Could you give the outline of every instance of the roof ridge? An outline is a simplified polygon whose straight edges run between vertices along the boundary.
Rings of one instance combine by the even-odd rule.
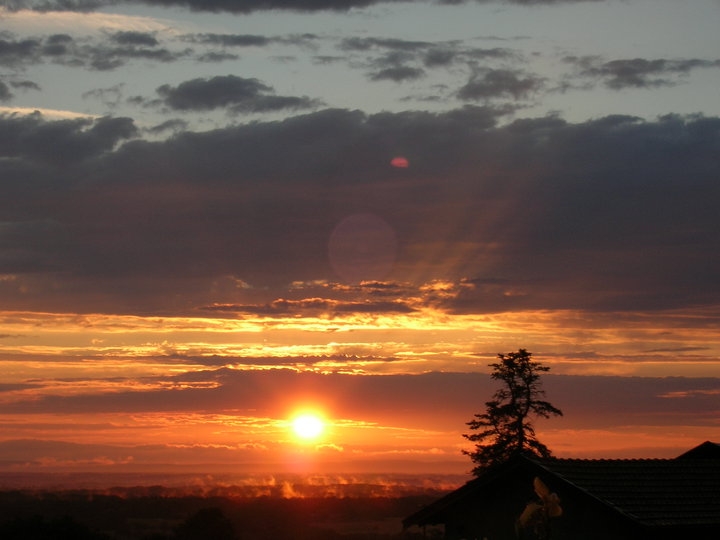
[[[677,461],[677,458],[573,458],[551,457],[549,458],[542,458],[536,461],[541,463],[562,462],[581,462],[585,463],[590,462],[598,462],[602,463],[613,462],[673,462]]]
[[[544,460],[544,463],[537,463],[540,467],[548,473],[552,474],[557,478],[593,499],[605,507],[610,508],[629,519],[635,522],[639,522],[638,517],[627,511],[616,504],[592,492],[568,478],[563,474],[548,468],[549,462],[556,461],[565,461],[582,462],[597,461],[601,462],[618,461],[605,459],[596,460],[586,459],[575,459],[551,458]]]

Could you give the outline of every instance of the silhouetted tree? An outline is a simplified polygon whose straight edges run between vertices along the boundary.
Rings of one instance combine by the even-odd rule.
[[[530,420],[531,416],[548,418],[554,415],[562,415],[562,411],[543,399],[545,392],[541,389],[540,374],[549,371],[550,368],[532,360],[532,353],[520,348],[518,351],[498,355],[500,361],[489,365],[493,368],[492,378],[503,382],[503,386],[496,391],[491,401],[486,402],[486,412],[482,414],[475,414],[474,419],[467,423],[470,429],[479,431],[462,436],[477,444],[473,451],[464,451],[476,465],[472,472],[477,476],[490,466],[504,461],[518,454],[539,457],[551,457],[551,451],[537,440],[533,426]]]

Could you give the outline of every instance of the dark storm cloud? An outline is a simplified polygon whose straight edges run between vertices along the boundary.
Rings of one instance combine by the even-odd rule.
[[[162,133],[167,131],[178,132],[183,131],[187,129],[188,124],[185,120],[179,119],[171,119],[146,129],[149,133],[156,134]]]
[[[432,45],[426,42],[394,39],[368,37],[366,38],[344,38],[339,45],[340,49],[349,53],[363,53],[363,59],[359,61],[351,61],[350,65],[357,65],[369,69],[368,78],[373,81],[391,80],[397,82],[418,79],[425,75],[425,71],[421,68],[412,64],[418,64],[420,54]],[[379,51],[380,55],[375,57],[365,57],[372,51]]]
[[[203,63],[219,63],[231,60],[236,60],[240,58],[240,56],[235,54],[223,52],[210,51],[210,52],[205,53],[198,55],[197,60]]]
[[[40,54],[41,42],[35,39],[17,39],[7,36],[0,38],[0,65],[8,67],[16,67],[36,60]]]
[[[114,0],[8,0],[2,4],[8,9],[12,10],[31,9],[41,11],[90,11],[109,4],[116,3]]]
[[[257,122],[199,133],[179,132],[164,141],[124,141],[136,133],[131,119],[45,121],[40,117],[0,117],[0,149],[6,159],[0,160],[0,219],[6,244],[6,271],[17,275],[0,283],[7,309],[65,305],[70,294],[78,310],[188,310],[196,306],[227,305],[249,310],[300,308],[308,299],[319,298],[322,310],[335,301],[357,312],[376,301],[376,310],[427,305],[455,312],[556,308],[607,310],[666,309],[720,302],[716,281],[720,271],[720,225],[715,201],[720,200],[720,118],[667,116],[651,122],[629,117],[610,117],[574,124],[555,117],[517,120],[501,127],[495,123],[506,111],[484,107],[467,107],[443,113],[413,112],[366,115],[358,111],[326,110],[272,122]],[[333,231],[351,215],[377,216],[393,234],[394,263],[388,276],[345,289],[311,284],[340,282],[327,251]],[[224,89],[212,99],[189,91],[187,106],[233,106]],[[252,101],[264,86],[241,78],[239,87]],[[392,168],[391,159],[403,155],[409,167]],[[272,307],[278,297],[290,303]],[[52,247],[40,237],[56,238]],[[436,279],[453,285],[432,285]]]
[[[124,65],[130,60],[147,60],[165,63],[173,62],[190,54],[190,50],[173,51],[159,46],[159,42],[152,34],[137,32],[117,32],[106,37],[99,41],[87,38],[77,39],[67,34],[55,34],[45,37],[17,39],[9,35],[0,40],[0,65],[16,68],[21,68],[38,63],[47,62],[73,67],[81,67],[102,71],[112,70]]]
[[[463,100],[482,100],[509,96],[517,100],[527,97],[542,87],[543,79],[514,70],[500,69],[487,69],[473,76],[458,92],[458,97]]]
[[[26,80],[21,81],[11,81],[10,84],[13,88],[24,90],[35,90],[39,91],[41,90],[40,86],[36,83],[32,81]]]
[[[171,63],[186,58],[208,63],[216,63],[239,58],[233,51],[247,47],[265,47],[276,45],[309,48],[315,47],[320,37],[314,34],[292,34],[280,36],[267,36],[251,34],[225,34],[207,33],[182,35],[179,39],[195,48],[177,49],[164,46],[154,33],[131,31],[107,33],[101,38],[75,38],[65,33],[29,39],[16,39],[9,35],[0,42],[0,65],[21,68],[40,63],[50,63],[99,71],[117,70],[132,61]],[[456,65],[469,66],[500,60],[521,60],[511,49],[498,48],[484,49],[467,47],[459,42],[443,42],[437,43],[389,38],[366,37],[342,39],[338,45],[339,49],[345,52],[350,66],[364,69],[370,81],[410,81],[424,77],[429,69],[448,69]],[[309,103],[296,99],[267,98],[262,105],[267,111],[285,107],[307,107]],[[339,58],[328,56],[315,58],[319,61]],[[295,59],[288,56],[275,59]],[[517,85],[527,81],[515,81]]]
[[[44,41],[42,48],[42,54],[48,57],[55,58],[62,57],[69,54],[74,46],[75,42],[71,36],[66,34],[56,34],[47,37]]]
[[[7,84],[6,84],[2,81],[0,81],[0,101],[9,101],[13,96]]]
[[[123,99],[124,93],[124,82],[107,88],[94,89],[83,93],[82,96],[84,100],[89,98],[96,99],[103,103],[107,108],[114,109],[119,105]]]
[[[469,65],[475,65],[480,61],[487,62],[493,60],[521,60],[521,55],[509,48],[467,48],[462,46],[458,43],[439,43],[426,48],[422,51],[422,62],[427,67],[448,67],[455,64],[463,63]]]
[[[393,38],[361,37],[344,38],[340,45],[340,49],[351,51],[366,51],[375,48],[388,49],[402,51],[414,51],[427,49],[433,45],[431,43],[423,41],[411,41]]]
[[[512,49],[504,48],[468,48],[458,41],[440,42],[434,42],[374,37],[353,37],[343,39],[338,46],[342,50],[352,52],[365,52],[373,50],[388,51],[396,53],[405,53],[409,58],[419,54],[427,65],[438,65],[445,66],[461,59],[464,61],[486,59],[508,59],[517,55]]]
[[[84,47],[77,57],[91,68],[100,71],[107,71],[116,69],[125,65],[128,60],[148,60],[163,63],[172,63],[183,57],[187,56],[191,52],[187,50],[181,51],[171,51],[165,48],[147,47],[130,45],[126,46],[116,47],[94,46]]]
[[[499,48],[488,49],[468,48],[459,42],[446,42],[436,43],[421,41],[413,41],[391,38],[363,37],[343,38],[338,47],[350,55],[350,66],[368,69],[368,78],[373,81],[391,80],[397,82],[420,79],[426,75],[426,69],[449,68],[455,65],[475,65],[480,60],[487,62],[492,60],[513,58],[517,56],[512,50]],[[363,53],[363,59],[357,59],[358,53]]]
[[[69,159],[82,159],[112,149],[119,141],[132,137],[136,132],[133,122],[130,118],[111,118],[62,120],[51,122],[44,121],[39,113],[27,116],[3,116],[0,125],[0,140],[4,143],[0,146],[3,157],[28,157],[46,159],[53,162],[55,157],[63,156]]]
[[[308,97],[278,96],[273,94],[273,88],[253,78],[244,78],[232,75],[212,77],[208,79],[198,78],[183,82],[175,87],[164,85],[158,88],[157,92],[168,107],[175,110],[210,110],[220,108],[226,108],[235,112],[262,112],[311,108],[318,104]]]
[[[678,75],[686,75],[692,70],[704,68],[720,68],[720,60],[687,59],[683,60],[654,59],[650,60],[640,58],[605,61],[597,57],[566,57],[565,61],[576,66],[579,71],[580,76],[602,80],[607,87],[616,90],[627,88],[650,88],[664,86],[673,86],[679,84]]]
[[[350,52],[366,52],[374,50],[386,51],[398,55],[403,53],[405,58],[421,58],[427,67],[436,66],[446,66],[461,60],[467,62],[471,60],[490,59],[507,59],[517,55],[511,49],[503,48],[493,48],[489,49],[465,47],[461,42],[440,42],[414,41],[391,38],[367,37],[344,38],[339,45],[339,49]]]
[[[0,273],[7,274],[44,272],[62,270],[62,265],[60,258],[67,243],[67,236],[62,225],[51,220],[37,220],[35,221],[16,221],[0,224]]]
[[[317,55],[312,58],[313,63],[317,65],[326,65],[345,61],[347,59],[343,56],[321,55]]]
[[[47,122],[38,114],[24,116],[5,115],[0,117],[0,157],[38,160],[56,163],[70,162],[92,157],[113,149],[120,141],[133,137],[137,133],[132,119],[106,117],[95,119],[78,119]]]
[[[444,47],[438,47],[428,50],[423,57],[423,62],[425,66],[429,67],[448,66],[454,63],[457,57],[457,51]]]
[[[173,6],[186,7],[195,11],[246,13],[260,10],[283,9],[298,11],[307,11],[330,10],[344,11],[357,7],[364,7],[382,2],[386,3],[399,0],[232,0],[139,0],[139,3],[168,7]],[[104,6],[126,3],[138,3],[137,0],[9,0],[6,6],[10,9],[32,9],[42,11],[60,10],[75,11],[87,11],[97,9]]]
[[[125,3],[138,2],[153,6],[174,6],[185,7],[195,11],[246,13],[263,10],[286,10],[306,12],[329,10],[336,11],[345,11],[355,8],[362,8],[378,4],[400,2],[407,3],[424,1],[426,0],[9,0],[6,4],[9,9],[32,9],[44,11],[57,10],[87,11],[110,5]],[[484,3],[501,3],[525,5],[538,5],[606,1],[604,0],[435,0],[436,3],[453,5],[471,2]]]
[[[374,81],[389,80],[397,82],[422,78],[425,74],[424,70],[407,66],[398,65],[398,66],[387,67],[371,74],[370,79]]]
[[[160,45],[154,34],[145,32],[131,31],[119,31],[111,35],[111,40],[121,45],[141,46],[154,47]]]
[[[224,46],[222,47],[263,47],[273,43],[274,40],[265,36],[246,34],[219,34],[205,33],[203,34],[193,34],[184,37],[184,40],[195,43]]]
[[[182,37],[183,41],[200,44],[227,47],[265,47],[272,44],[278,43],[292,45],[303,46],[312,45],[319,37],[313,34],[299,34],[284,36],[278,36],[270,37],[261,35],[247,34],[230,34],[202,33],[200,34],[189,34]]]

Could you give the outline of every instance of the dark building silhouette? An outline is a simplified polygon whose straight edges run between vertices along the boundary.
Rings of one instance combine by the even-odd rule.
[[[444,525],[446,540],[512,540],[522,539],[543,540],[665,540],[681,538],[689,540],[717,540],[720,536],[720,445],[708,441],[674,459],[536,459],[519,456],[497,466],[402,521],[405,528]],[[550,504],[560,505],[561,511],[551,511]]]

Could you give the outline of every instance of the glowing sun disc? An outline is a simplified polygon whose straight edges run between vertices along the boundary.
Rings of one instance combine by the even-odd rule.
[[[299,438],[307,440],[314,439],[320,436],[324,429],[324,424],[321,418],[313,414],[302,414],[292,419],[292,428],[294,432]]]

